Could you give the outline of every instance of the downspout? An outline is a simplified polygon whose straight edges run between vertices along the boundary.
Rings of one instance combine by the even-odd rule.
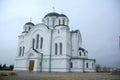
[[[41,53],[35,49],[33,48],[31,48],[35,51],[37,51],[37,53],[41,54],[41,58],[40,67],[40,72],[42,72],[42,67],[43,57],[43,53]]]
[[[39,53],[41,54],[41,61],[40,66],[41,64],[40,71],[41,73],[42,71],[42,67],[43,57],[43,53]]]
[[[85,59],[83,59],[83,72],[85,72]]]
[[[70,61],[69,66],[69,72],[71,72],[71,67],[70,66],[72,55],[72,33],[70,32],[71,43],[71,47],[70,51],[71,49],[70,59],[69,63]]]
[[[50,52],[49,65],[49,72],[51,72],[51,61],[52,49],[52,43],[53,33],[53,29],[51,29],[51,33],[50,46]]]

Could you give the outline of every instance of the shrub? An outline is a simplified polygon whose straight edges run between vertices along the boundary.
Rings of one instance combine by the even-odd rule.
[[[14,65],[10,65],[9,67],[11,71],[12,70],[14,69]]]
[[[15,72],[10,72],[9,75],[12,76],[16,76],[18,74]]]
[[[4,73],[0,73],[0,76],[8,76],[8,74]]]
[[[2,65],[0,63],[0,71],[2,69]]]

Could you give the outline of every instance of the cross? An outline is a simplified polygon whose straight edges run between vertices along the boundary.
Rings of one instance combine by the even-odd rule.
[[[63,9],[61,9],[61,14],[63,14]]]
[[[32,22],[32,18],[30,16],[30,22]]]
[[[54,13],[55,11],[55,7],[52,7],[53,11]]]

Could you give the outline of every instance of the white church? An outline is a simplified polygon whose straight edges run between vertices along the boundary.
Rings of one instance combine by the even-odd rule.
[[[81,34],[79,30],[70,30],[68,17],[64,14],[60,14],[56,12],[52,12],[45,15],[42,20],[42,23],[35,24],[31,22],[27,22],[23,27],[23,31],[19,37],[17,52],[14,66],[14,70],[32,71],[51,72],[95,72],[95,59],[89,59],[87,50],[81,47],[82,41]]]

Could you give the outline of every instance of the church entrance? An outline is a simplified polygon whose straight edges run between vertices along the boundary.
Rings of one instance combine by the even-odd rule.
[[[29,71],[33,71],[34,67],[34,60],[30,60],[29,63]]]

